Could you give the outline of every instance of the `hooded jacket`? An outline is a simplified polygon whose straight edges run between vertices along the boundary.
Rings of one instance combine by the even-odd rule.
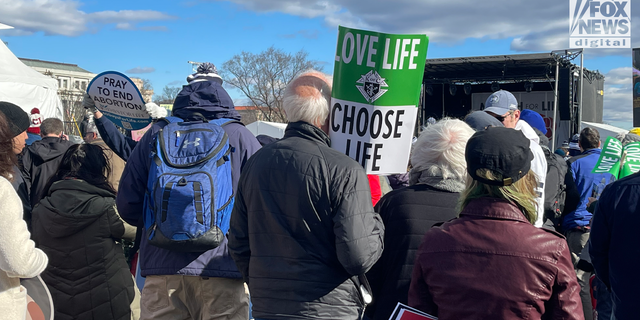
[[[545,213],[544,220],[544,227],[554,230],[560,230],[559,214],[564,210],[566,190],[565,177],[567,170],[567,164],[563,157],[553,152],[548,148],[549,140],[542,132],[534,128],[534,130],[538,136],[540,141],[540,145],[543,151],[547,165],[547,173],[544,188],[544,209]],[[560,209],[560,212],[555,211]]]
[[[468,203],[458,218],[433,228],[427,232],[417,253],[408,296],[409,305],[436,316],[441,320],[474,319],[583,319],[581,301],[579,295],[580,289],[573,268],[567,243],[563,236],[553,231],[533,227],[516,206],[501,199],[489,198],[478,198]]]
[[[535,190],[536,191],[537,219],[534,225],[537,227],[542,227],[544,223],[544,210],[545,190],[545,186],[547,171],[547,162],[543,151],[540,145],[540,140],[534,129],[526,122],[521,120],[516,123],[515,130],[520,130],[530,141],[530,148],[534,157],[531,162],[531,168],[530,170],[534,172],[537,178],[538,186]]]
[[[42,278],[49,286],[55,307],[55,320],[78,319],[97,320],[130,319],[130,305],[134,297],[134,284],[121,245],[115,242],[123,237],[125,226],[118,216],[115,207],[114,195],[108,191],[94,186],[82,180],[61,180],[51,186],[49,193],[33,210],[33,235],[37,245],[50,257],[49,267],[42,273]]]
[[[367,177],[361,166],[351,158],[329,147],[329,137],[320,129],[305,122],[288,123],[284,138],[263,148],[250,159],[241,177],[229,231],[229,250],[249,287],[253,308],[253,317],[268,319],[299,319],[356,320],[363,308],[362,298],[353,278],[368,271],[382,254],[384,227],[378,215],[373,212]]]
[[[58,137],[44,137],[43,139],[35,142],[27,148],[22,158],[23,168],[23,176],[29,190],[30,201],[33,208],[45,194],[44,188],[50,179],[57,170],[62,158],[62,156],[73,143],[67,140],[64,140]]]
[[[142,237],[139,258],[142,276],[155,275],[185,275],[211,277],[242,278],[228,252],[226,238],[220,246],[203,253],[181,252],[163,249],[149,244],[146,237]],[[156,138],[160,129],[167,125],[165,121],[158,121],[148,130],[139,142],[128,159],[120,181],[119,190],[116,200],[119,212],[122,218],[132,225],[141,226],[144,212],[144,202],[151,159],[150,155],[154,149]],[[236,120],[240,119],[231,99],[218,82],[203,81],[192,83],[183,87],[174,104],[173,115],[187,120],[197,113],[202,115],[209,119],[227,118]],[[249,157],[260,148],[260,144],[249,130],[239,123],[231,123],[223,127],[229,138],[229,144],[236,149],[231,155],[233,190],[235,191],[242,167]],[[142,229],[142,234],[146,234],[146,230]]]

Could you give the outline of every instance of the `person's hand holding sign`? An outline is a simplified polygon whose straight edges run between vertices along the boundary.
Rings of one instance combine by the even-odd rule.
[[[85,92],[83,98],[82,104],[84,108],[90,111],[94,114],[94,118],[96,119],[100,119],[101,118],[103,114],[97,109],[95,105],[95,101],[90,97],[88,93]]]
[[[145,102],[139,90],[134,82],[124,74],[114,71],[106,71],[96,76],[89,84],[87,88],[87,92],[90,98],[85,100],[87,108],[99,110],[102,114],[117,126],[129,130],[138,130],[147,126],[152,120],[145,107]]]

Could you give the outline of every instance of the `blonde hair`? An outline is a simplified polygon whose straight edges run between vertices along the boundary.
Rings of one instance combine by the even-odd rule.
[[[537,185],[537,180],[535,174],[530,170],[525,176],[509,186],[501,186],[489,185],[481,182],[470,177],[467,180],[467,186],[461,195],[459,206],[461,212],[472,200],[485,197],[503,199],[517,206],[531,224],[535,223],[537,219],[537,208],[535,188]],[[502,174],[487,169],[478,169],[477,175],[489,180],[503,180]]]

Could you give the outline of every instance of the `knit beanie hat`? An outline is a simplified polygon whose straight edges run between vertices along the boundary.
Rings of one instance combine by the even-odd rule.
[[[223,79],[219,75],[216,67],[213,63],[205,62],[200,65],[197,69],[197,72],[188,76],[186,81],[189,83],[196,81],[214,81],[221,85],[223,84]]]
[[[41,124],[44,119],[44,118],[40,113],[39,109],[37,108],[33,108],[30,113],[32,114],[29,117],[30,121],[30,125],[28,129],[27,128],[27,132],[35,134],[40,134],[40,128]]]
[[[26,112],[16,105],[10,102],[0,101],[0,111],[4,114],[6,118],[14,138],[15,137],[26,131],[29,126],[29,117]]]
[[[571,139],[569,145],[569,150],[570,156],[575,156],[580,154],[581,153],[579,143],[579,134],[575,134]]]
[[[522,110],[520,116],[520,120],[522,120],[526,122],[532,127],[539,130],[541,132],[546,136],[547,132],[546,126],[544,120],[541,115],[537,112],[532,110],[526,109]]]

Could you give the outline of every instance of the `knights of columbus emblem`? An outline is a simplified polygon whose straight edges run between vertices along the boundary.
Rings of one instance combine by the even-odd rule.
[[[382,78],[375,70],[371,70],[366,74],[361,76],[361,78],[356,82],[362,85],[356,85],[356,86],[366,100],[371,104],[389,90],[381,87],[388,87],[387,83],[385,82],[385,78]]]

